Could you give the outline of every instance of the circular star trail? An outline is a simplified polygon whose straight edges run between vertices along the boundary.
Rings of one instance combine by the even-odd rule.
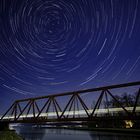
[[[138,0],[97,0],[29,0],[1,0],[0,3],[0,85],[1,92],[12,93],[16,93],[28,95],[32,94],[35,95],[39,95],[54,92],[58,92],[78,89],[120,82],[124,82],[136,80],[139,80],[140,76],[139,72],[140,68],[140,45],[139,41],[140,21],[138,17],[140,16],[140,4]]]

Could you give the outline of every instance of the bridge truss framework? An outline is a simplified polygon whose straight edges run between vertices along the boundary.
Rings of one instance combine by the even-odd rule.
[[[90,121],[102,119],[107,120],[111,119],[115,119],[114,115],[108,115],[104,116],[104,117],[97,114],[97,111],[100,107],[103,99],[104,97],[108,103],[108,98],[112,98],[117,105],[123,110],[123,115],[119,116],[116,117],[120,119],[126,120],[130,119],[131,120],[135,120],[139,119],[139,114],[138,116],[136,110],[138,103],[138,101],[140,97],[140,82],[134,82],[132,83],[128,83],[116,85],[106,86],[97,88],[82,90],[77,91],[58,94],[56,94],[45,96],[40,97],[17,100],[13,103],[0,119],[1,122],[11,122],[30,123],[51,122],[62,122],[69,121],[67,122],[74,121]],[[119,89],[123,88],[132,87],[132,86],[136,86],[138,87],[137,94],[135,100],[134,105],[131,111],[130,111],[124,106],[121,103],[111,91],[113,89]],[[94,106],[91,110],[83,99],[83,95],[86,93],[90,94],[94,94],[94,92],[98,92],[99,95]],[[60,101],[57,100],[58,96],[60,98],[64,97],[65,95],[65,98],[69,97],[69,99],[66,104],[60,105]],[[78,113],[78,109],[79,109],[81,108],[85,115],[81,116]],[[49,111],[52,107],[53,109],[53,113]],[[40,101],[43,100],[43,102],[37,102]],[[61,104],[62,104],[63,100],[61,100]],[[52,115],[55,114],[54,116]]]

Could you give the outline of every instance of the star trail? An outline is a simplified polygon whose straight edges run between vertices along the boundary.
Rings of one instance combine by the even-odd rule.
[[[52,93],[57,93],[65,91],[71,91],[75,90],[125,82],[138,81],[140,78],[140,0],[61,0],[1,0],[0,3],[0,88],[1,100],[14,99],[22,97],[46,95]]]

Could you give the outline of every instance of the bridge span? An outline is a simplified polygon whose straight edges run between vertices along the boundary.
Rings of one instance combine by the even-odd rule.
[[[46,96],[16,100],[9,108],[0,118],[0,122],[17,123],[29,123],[52,122],[63,122],[68,121],[66,122],[77,121],[88,121],[113,120],[139,120],[140,114],[140,81],[136,82],[123,84],[106,86],[102,87],[89,89],[70,92],[50,95]],[[133,100],[131,100],[131,104],[124,105],[124,103],[122,103],[118,97],[118,93],[124,94],[124,92],[131,92],[131,95],[134,96]],[[133,93],[129,88],[131,87],[133,89]],[[89,98],[86,97],[89,96]],[[135,96],[134,95],[135,92]]]

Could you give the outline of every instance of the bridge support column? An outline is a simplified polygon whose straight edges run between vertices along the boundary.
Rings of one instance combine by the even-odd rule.
[[[9,130],[9,123],[7,122],[0,122],[0,131],[7,130]]]

